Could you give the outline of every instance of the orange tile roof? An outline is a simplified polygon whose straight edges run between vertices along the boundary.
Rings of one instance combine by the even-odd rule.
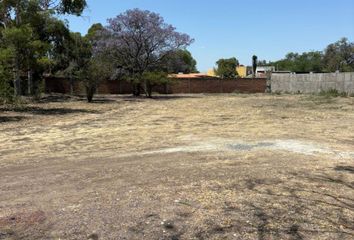
[[[192,73],[190,74],[170,74],[169,77],[172,78],[178,78],[176,79],[185,78],[189,78],[187,79],[196,78],[213,78],[213,77],[206,75],[208,74],[202,73]]]

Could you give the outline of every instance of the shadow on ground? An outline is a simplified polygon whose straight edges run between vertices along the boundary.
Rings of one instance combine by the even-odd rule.
[[[150,98],[148,98],[144,96],[137,97],[130,95],[125,95],[127,96],[122,96],[122,99],[125,101],[132,102],[136,102],[148,100],[164,101],[180,99],[193,99],[200,98],[203,96],[193,95],[194,96],[190,95],[154,95]]]
[[[91,113],[95,114],[100,112],[99,111],[93,110],[81,109],[61,108],[44,108],[31,106],[23,105],[24,106],[10,108],[4,109],[0,109],[0,110],[21,113],[27,113],[37,115],[62,115],[66,114],[83,113]]]
[[[305,172],[290,174],[290,179],[282,180],[269,178],[263,179],[252,178],[236,182],[227,186],[210,186],[209,191],[214,192],[209,196],[217,196],[209,206],[187,200],[174,210],[174,215],[167,226],[158,226],[163,219],[158,215],[154,217],[156,223],[150,226],[143,223],[154,221],[150,214],[130,229],[134,236],[143,236],[152,232],[159,234],[155,228],[164,228],[166,235],[164,239],[255,239],[263,240],[268,239],[354,239],[354,183],[347,179],[347,175],[332,172],[328,173],[309,174]],[[339,166],[335,169],[349,169],[349,175],[354,167],[348,166]],[[244,196],[240,198],[222,197],[229,196]],[[231,191],[236,195],[230,194]],[[199,222],[195,221],[200,218]]]
[[[9,122],[17,122],[22,120],[26,118],[22,116],[0,116],[0,123]]]
[[[43,97],[39,100],[36,102],[41,103],[51,103],[55,102],[59,103],[68,102],[87,102],[87,99],[85,95],[77,95],[73,96],[62,94],[50,94],[52,95],[47,95]],[[114,96],[109,96],[97,95],[99,96],[95,96],[92,102],[93,103],[109,103],[116,102],[116,100],[112,98],[114,98]]]
[[[336,165],[335,170],[338,171],[346,172],[354,174],[354,167],[352,166],[344,166],[340,165],[342,166],[337,166]]]
[[[53,95],[48,95],[41,98],[38,102],[41,103],[58,102],[66,102],[70,101],[77,100],[77,98],[72,96],[61,94],[51,94]]]

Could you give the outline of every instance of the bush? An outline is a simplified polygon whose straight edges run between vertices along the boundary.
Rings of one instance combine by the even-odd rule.
[[[10,83],[11,81],[9,72],[5,71],[1,65],[0,68],[0,103],[12,103],[14,100],[13,88],[12,88]]]
[[[167,73],[163,72],[146,72],[143,74],[144,84],[144,89],[147,97],[151,97],[152,95],[152,91],[154,86],[161,85],[165,84],[169,82],[169,80],[167,76]]]

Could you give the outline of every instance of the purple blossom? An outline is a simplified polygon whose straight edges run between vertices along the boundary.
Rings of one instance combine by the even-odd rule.
[[[169,24],[165,23],[164,19],[158,14],[153,12],[136,9],[132,9],[125,12],[114,18],[108,19],[108,25],[101,34],[100,40],[96,46],[95,51],[100,52],[105,52],[111,56],[114,63],[124,68],[132,73],[137,73],[141,74],[149,69],[158,66],[167,54],[172,51],[189,46],[194,41],[189,35],[182,33],[176,31],[175,27]]]

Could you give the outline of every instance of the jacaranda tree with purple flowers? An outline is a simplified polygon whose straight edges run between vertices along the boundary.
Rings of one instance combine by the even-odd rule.
[[[160,71],[162,64],[168,54],[179,49],[184,49],[193,42],[193,39],[187,34],[177,32],[175,27],[169,24],[165,23],[164,19],[158,14],[153,12],[136,9],[132,9],[125,12],[112,19],[108,19],[109,24],[101,34],[102,36],[101,40],[98,42],[96,50],[109,54],[111,61],[119,71],[120,73],[124,74],[125,78],[131,81],[134,86],[133,94],[136,96],[140,95],[140,91],[142,88],[149,97],[148,89],[151,89],[151,82],[150,78],[144,78],[147,72],[155,72]]]

